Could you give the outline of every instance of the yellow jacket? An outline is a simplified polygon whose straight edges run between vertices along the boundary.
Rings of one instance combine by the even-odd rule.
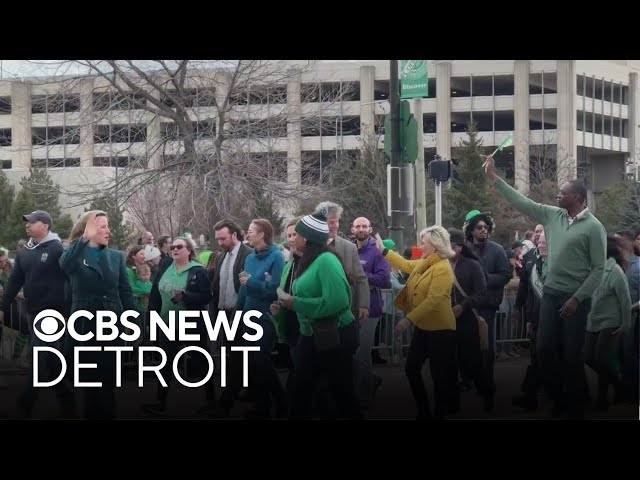
[[[456,330],[456,320],[452,310],[451,301],[451,294],[453,283],[453,273],[448,259],[443,259],[435,253],[430,254],[426,259],[408,260],[390,250],[385,257],[389,264],[410,275],[403,290],[398,294],[394,303],[397,308],[407,313],[407,318],[418,328],[429,331]]]

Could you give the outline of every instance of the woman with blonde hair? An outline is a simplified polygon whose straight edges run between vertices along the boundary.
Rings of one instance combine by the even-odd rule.
[[[60,257],[60,267],[69,278],[72,294],[71,313],[84,309],[94,314],[98,311],[103,310],[114,312],[118,317],[126,310],[135,310],[136,307],[128,279],[124,256],[120,251],[108,248],[110,233],[107,215],[102,211],[95,210],[84,213],[73,227],[69,238],[70,246]],[[79,342],[68,336],[67,351],[76,346],[101,346],[100,351],[83,352],[81,358],[83,363],[96,364],[96,368],[80,369],[80,382],[101,382],[102,387],[84,388],[84,417],[88,419],[111,419],[115,417],[116,409],[115,400],[116,352],[104,351],[104,346],[119,346],[124,343],[118,338],[112,341],[96,341],[96,324],[94,320],[79,319],[74,326],[79,334],[94,333],[90,340]]]
[[[451,293],[453,285],[453,273],[449,261],[455,254],[451,247],[449,233],[441,226],[432,226],[422,231],[420,235],[423,255],[419,260],[407,260],[397,253],[385,248],[379,234],[376,235],[377,246],[390,265],[409,275],[405,288],[396,296],[395,306],[406,313],[406,317],[401,320],[396,327],[396,333],[401,334],[412,324],[414,329],[406,363],[405,370],[418,410],[418,419],[432,419],[426,388],[420,371],[427,358],[430,358],[430,367],[434,386],[435,408],[435,417],[442,419],[452,410],[456,410],[459,403],[459,393],[457,387],[457,368],[455,359],[456,345],[456,319],[451,307]]]

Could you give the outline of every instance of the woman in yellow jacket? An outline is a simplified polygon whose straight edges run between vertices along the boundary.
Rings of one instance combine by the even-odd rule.
[[[396,327],[396,333],[401,334],[413,323],[414,329],[406,363],[405,370],[418,410],[418,419],[432,419],[426,388],[420,372],[425,361],[430,357],[430,368],[434,387],[435,409],[435,417],[440,418],[459,409],[459,392],[457,386],[457,367],[455,358],[456,344],[456,319],[451,306],[451,294],[454,276],[448,259],[454,256],[448,232],[440,226],[434,226],[421,231],[421,236],[423,257],[417,260],[407,260],[398,254],[385,248],[377,234],[377,246],[391,266],[396,268],[410,275],[403,290],[396,296],[395,306],[407,315]]]

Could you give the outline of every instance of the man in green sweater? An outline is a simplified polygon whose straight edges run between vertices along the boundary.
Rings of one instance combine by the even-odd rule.
[[[485,172],[492,185],[513,207],[544,226],[547,242],[549,268],[544,284],[537,339],[538,357],[544,381],[555,404],[553,413],[556,418],[565,407],[570,418],[582,418],[584,414],[584,348],[586,323],[591,304],[591,298],[602,280],[606,258],[606,233],[604,227],[585,207],[586,189],[582,182],[573,180],[563,184],[557,197],[558,207],[536,203],[509,186],[496,172],[494,160],[491,156],[485,156]]]

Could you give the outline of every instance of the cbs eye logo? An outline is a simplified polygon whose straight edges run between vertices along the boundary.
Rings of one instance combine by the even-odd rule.
[[[58,312],[52,309],[48,309],[41,312],[34,318],[33,329],[36,336],[43,342],[50,343],[58,341],[64,334],[66,327],[66,323],[64,317]]]

